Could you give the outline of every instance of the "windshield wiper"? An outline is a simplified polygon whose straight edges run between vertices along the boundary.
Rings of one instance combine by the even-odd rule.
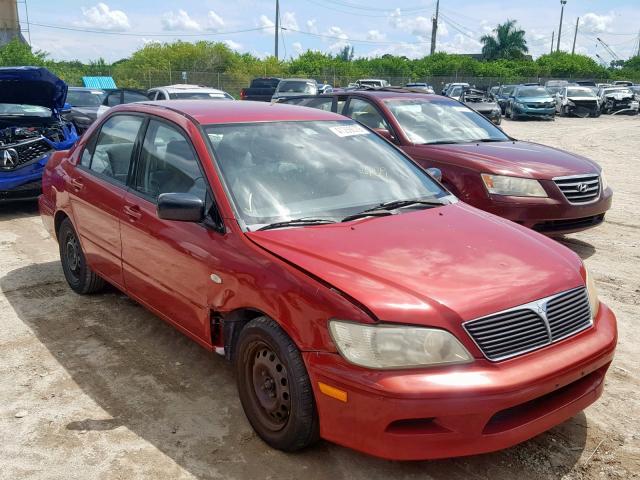
[[[393,214],[388,210],[379,210],[378,207],[373,207],[375,208],[365,210],[361,212],[344,217],[340,222],[345,222],[355,220],[361,218],[379,216],[387,216]]]
[[[370,216],[381,216],[392,215],[391,211],[394,210],[415,205],[422,205],[431,207],[444,205],[444,203],[436,200],[406,199],[402,200],[395,200],[381,203],[374,207],[364,210],[363,211],[346,217],[342,219],[342,222],[353,220]]]
[[[478,139],[470,140],[469,143],[476,143],[495,142],[501,142],[508,141],[508,140],[492,138],[480,138],[482,139]]]
[[[450,144],[455,144],[464,143],[466,142],[451,140],[439,140],[441,141],[437,141],[427,142],[420,145],[431,145]]]
[[[257,229],[256,231],[259,231],[273,229],[291,226],[317,225],[326,224],[337,223],[333,220],[322,218],[311,218],[305,217],[303,218],[293,219],[285,221],[275,222],[264,226]]]

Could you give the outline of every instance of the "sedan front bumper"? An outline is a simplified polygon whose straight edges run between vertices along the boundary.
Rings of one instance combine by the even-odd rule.
[[[549,347],[513,359],[495,363],[480,358],[470,365],[399,371],[381,371],[365,369],[348,363],[338,353],[304,352],[304,359],[313,385],[320,421],[321,436],[328,440],[375,456],[396,460],[424,460],[485,453],[509,447],[533,437],[567,420],[597,400],[603,391],[605,374],[613,357],[617,338],[615,316],[606,306],[602,305],[592,328]],[[321,393],[318,381],[347,392],[342,401]]]

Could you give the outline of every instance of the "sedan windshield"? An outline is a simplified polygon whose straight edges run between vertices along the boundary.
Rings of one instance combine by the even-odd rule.
[[[484,117],[469,108],[450,100],[431,100],[424,98],[395,98],[384,101],[396,119],[411,142],[416,144],[463,143],[478,141],[506,141],[510,139]]]
[[[501,93],[506,96],[511,95],[515,88],[516,87],[512,85],[510,86],[506,86],[502,87],[502,89]]]
[[[224,93],[210,92],[176,92],[174,93],[169,93],[170,99],[208,99],[212,100],[229,99],[227,100],[234,99],[229,95]]]
[[[522,97],[546,97],[550,96],[550,95],[546,88],[538,86],[531,87],[523,87],[518,89],[515,96]]]
[[[77,107],[99,107],[103,101],[105,96],[105,92],[100,90],[68,90],[66,101],[71,105]]]
[[[567,91],[567,96],[570,97],[596,97],[595,93],[590,89],[588,88],[568,88]]]
[[[20,104],[0,103],[0,115],[5,116],[22,116],[45,117],[50,117],[52,113],[51,110],[45,107],[32,105]]]
[[[297,93],[312,94],[316,94],[317,90],[316,86],[313,83],[305,81],[281,81],[277,89],[279,93]]]
[[[276,222],[285,222],[295,219],[338,221],[386,202],[414,199],[437,202],[449,195],[421,169],[383,139],[351,120],[328,121],[274,122],[207,126],[205,130],[213,149],[223,178],[238,214],[248,229],[255,230]]]

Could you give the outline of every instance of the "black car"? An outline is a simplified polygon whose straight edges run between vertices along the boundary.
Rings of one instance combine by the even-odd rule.
[[[470,108],[481,114],[497,126],[501,123],[501,109],[497,102],[493,101],[485,91],[469,88],[463,90],[460,101]]]
[[[78,133],[80,134],[87,130],[94,121],[111,107],[121,104],[149,100],[145,92],[140,90],[130,89],[119,89],[105,90],[81,87],[69,87],[67,101],[72,107],[70,111],[65,112],[64,118],[74,124]]]
[[[507,85],[501,85],[496,94],[495,93],[495,98],[500,108],[503,115],[505,114],[507,105],[508,105],[510,96],[512,95],[517,85],[513,84]]]

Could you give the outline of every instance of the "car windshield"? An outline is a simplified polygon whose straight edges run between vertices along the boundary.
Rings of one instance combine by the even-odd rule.
[[[227,99],[231,99],[223,93],[211,92],[174,92],[169,94],[170,99],[209,99],[214,100]]]
[[[587,88],[568,88],[567,91],[567,96],[570,97],[593,97],[597,96],[595,94],[591,89]]]
[[[278,93],[295,93],[316,94],[317,88],[313,83],[305,81],[281,81],[278,87]]]
[[[431,100],[423,98],[395,98],[384,101],[396,119],[411,142],[418,144],[453,143],[464,143],[476,141],[506,141],[510,139],[484,117],[467,107],[446,99]]]
[[[272,223],[303,218],[319,218],[336,221],[386,202],[410,199],[436,200],[449,195],[420,168],[380,137],[351,120],[331,121],[266,122],[262,123],[215,125],[205,127],[205,131],[212,146],[223,178],[239,216],[251,231]]]
[[[67,94],[66,102],[75,107],[99,107],[102,103],[105,97],[105,92],[98,90],[69,90]]]
[[[21,116],[44,117],[50,117],[52,114],[51,110],[45,107],[33,105],[22,104],[0,103],[0,115],[5,116]]]
[[[453,97],[454,96],[460,96],[462,92],[462,88],[461,86],[457,86],[452,88],[449,95]]]
[[[502,87],[502,94],[505,95],[511,95],[513,92],[515,88],[515,86],[506,86]]]
[[[554,95],[562,90],[563,87],[559,86],[549,86],[545,87],[546,90],[549,94]]]
[[[516,95],[519,97],[547,97],[550,95],[545,87],[537,86],[531,86],[529,87],[522,87],[517,90]]]
[[[628,88],[614,88],[610,89],[605,89],[604,92],[606,94],[616,93],[619,92],[623,94],[628,94],[628,95],[632,94],[632,91]]]

